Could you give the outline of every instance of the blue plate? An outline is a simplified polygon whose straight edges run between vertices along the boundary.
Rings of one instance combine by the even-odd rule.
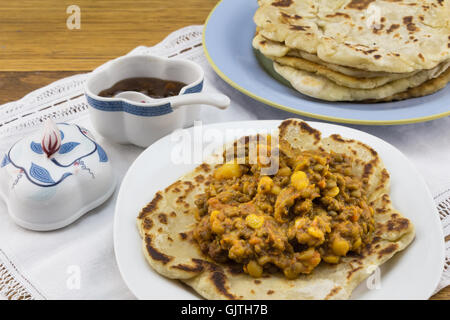
[[[308,97],[279,82],[269,75],[261,66],[256,58],[251,45],[256,26],[253,22],[253,16],[257,8],[257,0],[222,0],[211,13],[206,22],[203,37],[203,43],[207,59],[218,75],[233,87],[247,95],[268,105],[301,115],[330,121],[348,123],[376,125],[389,125],[422,122],[450,115],[450,86],[428,96],[395,102],[368,104],[340,102],[327,102]]]

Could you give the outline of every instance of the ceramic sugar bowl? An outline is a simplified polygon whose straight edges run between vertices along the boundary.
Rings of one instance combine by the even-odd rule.
[[[50,120],[46,121],[44,131],[26,137],[14,144],[3,157],[0,164],[0,194],[7,204],[10,216],[17,224],[25,228],[38,231],[46,231],[61,228],[71,223],[109,198],[115,189],[115,178],[107,155],[101,146],[97,144],[90,133],[85,129],[76,125],[63,123],[55,124]]]

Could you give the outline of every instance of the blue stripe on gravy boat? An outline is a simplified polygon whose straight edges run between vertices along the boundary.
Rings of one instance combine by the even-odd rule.
[[[119,100],[115,100],[105,101],[97,100],[85,94],[86,98],[88,102],[93,108],[103,111],[109,111],[114,112],[121,111],[135,115],[148,117],[159,116],[167,114],[172,112],[173,110],[170,103],[163,104],[158,106],[139,106],[132,104]],[[196,85],[187,88],[182,94],[186,94],[195,93],[201,92],[203,88],[203,81],[202,81]]]
[[[202,81],[196,85],[189,88],[189,86],[183,93],[183,94],[196,93],[198,93],[202,91],[203,87],[203,81]]]

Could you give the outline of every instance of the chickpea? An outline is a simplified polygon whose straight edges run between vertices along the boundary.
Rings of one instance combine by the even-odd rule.
[[[278,172],[278,175],[283,176],[290,176],[291,174],[291,170],[290,168],[286,166],[287,167],[280,168]]]
[[[258,186],[258,193],[264,193],[269,192],[272,188],[274,184],[273,180],[268,176],[263,176],[260,180]]]
[[[271,192],[276,195],[277,195],[281,192],[281,188],[279,186],[275,185],[274,185],[271,190]]]
[[[259,216],[255,214],[251,214],[247,216],[245,220],[246,220],[246,224],[250,227],[254,229],[258,229],[258,228],[262,227],[262,226],[264,222],[264,218],[263,216]]]
[[[319,239],[323,239],[324,237],[324,233],[319,228],[311,226],[307,230],[308,234],[315,238]]]
[[[219,180],[222,179],[229,179],[235,177],[241,177],[243,173],[241,168],[239,164],[233,163],[226,163],[221,166],[221,167],[217,168],[214,174],[214,177]]]
[[[309,185],[309,180],[305,172],[301,171],[296,171],[291,177],[291,184],[299,191],[305,188]]]
[[[337,256],[331,255],[327,255],[329,256],[324,256],[322,257],[324,261],[330,264],[337,264],[339,262],[340,258]]]
[[[216,219],[218,214],[220,214],[220,211],[216,210],[213,210],[210,215],[210,223],[212,224]]]
[[[345,256],[349,250],[350,248],[350,246],[347,240],[341,238],[337,238],[333,241],[332,245],[332,249],[335,254],[339,256]]]
[[[219,234],[223,234],[224,232],[225,231],[223,226],[220,221],[216,219],[217,220],[214,220],[211,226],[211,229],[214,233]]]
[[[255,278],[258,278],[262,276],[263,270],[263,268],[256,262],[257,261],[251,260],[246,266],[247,273],[251,276]]]

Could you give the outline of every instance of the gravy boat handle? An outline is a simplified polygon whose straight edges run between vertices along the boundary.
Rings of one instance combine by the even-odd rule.
[[[173,109],[177,109],[182,106],[188,105],[201,104],[213,106],[219,109],[225,110],[230,104],[230,99],[226,95],[218,93],[192,93],[183,95],[175,96],[168,99],[170,102]]]

